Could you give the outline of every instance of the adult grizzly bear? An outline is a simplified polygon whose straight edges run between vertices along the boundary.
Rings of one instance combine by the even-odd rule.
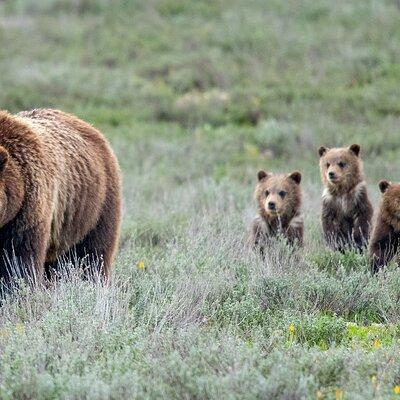
[[[18,264],[21,274],[40,282],[45,274],[57,266],[57,258],[72,252],[77,259],[98,257],[99,272],[106,281],[109,276],[113,257],[117,246],[121,211],[121,183],[118,163],[106,140],[101,133],[91,126],[75,117],[57,110],[39,109],[12,115],[4,111],[0,111],[0,277],[8,281],[13,273],[10,269],[10,258]]]

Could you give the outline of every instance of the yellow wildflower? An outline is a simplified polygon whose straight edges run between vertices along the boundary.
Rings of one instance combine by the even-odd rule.
[[[145,268],[145,264],[143,260],[139,261],[137,264],[137,268],[143,270]]]
[[[259,97],[253,96],[251,99],[251,100],[253,104],[253,105],[258,106],[261,104],[261,101]]]
[[[23,334],[25,330],[25,328],[23,324],[21,323],[17,323],[15,329],[15,331],[19,334]]]
[[[374,340],[373,345],[374,348],[379,348],[381,347],[381,343],[380,338],[379,340],[378,338]]]
[[[338,400],[342,400],[343,398],[343,390],[338,388],[338,389],[335,390],[335,399]]]
[[[394,393],[399,395],[400,393],[400,385],[395,385],[393,389]]]
[[[371,382],[375,387],[377,380],[377,379],[376,375],[372,375],[371,378]]]
[[[245,151],[248,157],[252,159],[257,159],[259,155],[259,151],[258,147],[250,143],[245,143],[247,144],[244,144]]]
[[[289,332],[292,334],[294,334],[296,330],[296,328],[294,324],[290,324],[289,328]]]

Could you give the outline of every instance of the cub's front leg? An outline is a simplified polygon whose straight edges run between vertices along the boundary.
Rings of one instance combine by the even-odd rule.
[[[371,240],[369,246],[369,256],[371,265],[373,272],[376,272],[385,265],[391,261],[397,252],[399,244],[399,237],[400,233],[395,233],[391,227],[383,222],[382,219],[378,219],[378,220],[374,229]]]
[[[357,248],[361,251],[368,243],[371,227],[371,222],[373,214],[373,208],[366,191],[365,187],[362,192],[359,194],[357,203],[356,205],[357,213],[354,224],[353,231],[353,239]]]
[[[337,250],[342,251],[343,249],[343,233],[342,233],[340,221],[337,221],[339,217],[337,207],[331,201],[324,199],[322,206],[322,211],[321,218],[324,238],[328,246],[333,250]]]
[[[259,217],[255,217],[253,221],[251,227],[250,233],[248,241],[248,246],[255,250],[259,251],[262,256],[264,257],[264,247],[266,243],[267,236],[266,234],[266,230],[263,222]]]
[[[301,247],[302,247],[304,243],[303,239],[304,233],[304,224],[303,220],[301,216],[296,216],[298,217],[293,218],[286,232],[286,236],[289,243],[289,244],[293,245],[297,245]]]

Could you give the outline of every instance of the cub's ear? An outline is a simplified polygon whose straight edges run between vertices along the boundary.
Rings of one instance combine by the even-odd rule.
[[[356,156],[358,156],[360,152],[360,145],[356,144],[352,144],[349,148],[349,150],[353,152]]]
[[[381,180],[378,185],[379,185],[379,190],[380,188],[381,193],[385,193],[387,189],[391,186],[391,182],[390,182],[386,180]]]
[[[323,146],[321,146],[318,150],[319,156],[322,157],[328,150],[329,149]]]
[[[7,150],[4,147],[0,146],[0,173],[4,171],[5,168],[9,158],[9,154]]]
[[[270,175],[271,174],[263,170],[260,170],[258,173],[258,180],[260,181],[264,179],[269,177]]]
[[[300,184],[301,180],[302,177],[300,172],[297,171],[293,172],[287,176],[297,184]]]

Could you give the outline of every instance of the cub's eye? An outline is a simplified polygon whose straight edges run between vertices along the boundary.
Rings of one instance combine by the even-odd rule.
[[[267,189],[265,192],[265,197],[268,197],[270,193],[269,192]]]
[[[278,193],[281,198],[284,198],[286,196],[286,192],[285,191],[281,191]]]
[[[330,163],[326,163],[326,167],[329,168],[330,167]]]
[[[346,165],[347,164],[343,162],[339,162],[338,165],[340,168],[344,168]]]

